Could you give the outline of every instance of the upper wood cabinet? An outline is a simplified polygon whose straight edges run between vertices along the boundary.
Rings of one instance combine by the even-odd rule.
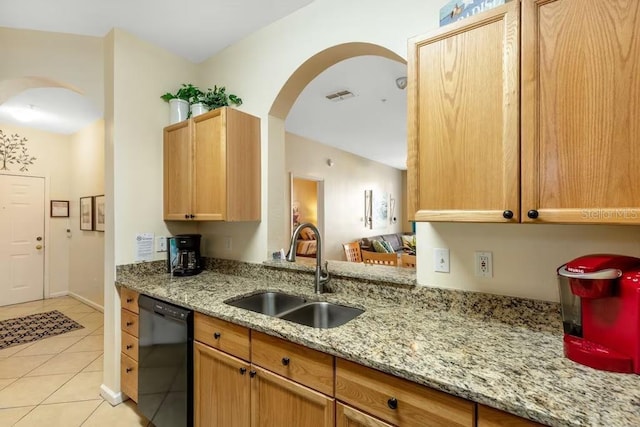
[[[258,118],[228,107],[223,107],[164,128],[164,220],[229,221],[260,221],[261,210],[260,149],[260,122]]]
[[[519,48],[518,37],[519,2],[514,1],[506,5],[446,27],[430,35],[409,40],[408,65],[408,196],[410,217],[414,212],[416,221],[506,221],[502,212],[509,210],[513,215],[510,221],[517,221],[519,213],[519,173],[518,108]]]
[[[640,169],[637,164],[640,153],[640,1],[578,0],[523,1],[522,18],[522,207],[524,221],[581,223],[640,223]],[[531,210],[538,211],[538,218],[528,218],[525,213]]]
[[[634,163],[640,155],[640,101],[640,2],[623,2],[612,0],[515,0],[505,5],[410,41],[408,64],[409,136],[408,181],[409,212],[419,221],[526,222],[577,223],[640,223],[640,170]]]

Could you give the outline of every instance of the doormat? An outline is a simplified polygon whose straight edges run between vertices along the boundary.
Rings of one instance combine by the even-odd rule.
[[[0,321],[0,349],[2,349],[16,345],[30,342],[49,337],[58,335],[75,330],[84,328],[83,326],[56,310],[48,312],[41,313]]]

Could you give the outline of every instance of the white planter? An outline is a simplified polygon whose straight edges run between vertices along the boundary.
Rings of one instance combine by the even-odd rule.
[[[189,105],[188,101],[179,99],[172,99],[169,101],[170,109],[170,124],[174,124],[187,119],[189,111]]]
[[[191,104],[190,108],[192,117],[197,116],[206,112],[209,111],[205,104],[201,103],[193,103],[195,104]]]

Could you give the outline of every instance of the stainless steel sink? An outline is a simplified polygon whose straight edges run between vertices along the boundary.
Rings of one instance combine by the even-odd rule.
[[[365,311],[360,309],[327,302],[307,302],[304,298],[279,292],[266,291],[224,302],[226,304],[279,318],[315,328],[332,328],[343,325]]]
[[[332,328],[343,325],[365,311],[360,309],[326,302],[311,302],[281,315],[281,319],[317,328]]]
[[[306,303],[305,298],[278,292],[263,292],[248,296],[232,301],[225,302],[228,304],[237,307],[272,316],[276,316],[282,313],[289,311]]]

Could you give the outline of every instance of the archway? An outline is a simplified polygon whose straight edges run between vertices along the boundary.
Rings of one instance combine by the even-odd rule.
[[[268,162],[269,184],[267,188],[268,194],[269,219],[268,232],[268,248],[288,247],[287,235],[290,225],[289,221],[290,215],[289,209],[290,189],[286,184],[288,175],[284,164],[285,152],[285,129],[284,122],[299,95],[309,83],[328,68],[344,60],[355,57],[367,55],[383,57],[406,65],[406,60],[396,53],[382,46],[370,43],[358,42],[351,42],[330,47],[323,50],[310,57],[295,70],[280,90],[273,103],[269,112],[269,139]]]

